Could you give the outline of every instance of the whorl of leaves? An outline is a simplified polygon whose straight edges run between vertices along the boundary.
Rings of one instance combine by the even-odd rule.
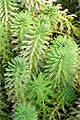
[[[13,59],[12,58],[11,62],[8,62],[9,66],[8,64],[8,68],[6,68],[6,73],[5,74],[6,80],[5,81],[6,85],[5,88],[7,89],[8,99],[14,102],[17,100],[17,102],[23,102],[25,98],[24,93],[25,88],[28,78],[28,74],[27,76],[28,70],[28,69],[25,59],[21,57],[17,57]]]
[[[74,77],[75,72],[73,71],[76,69],[76,65],[78,56],[78,47],[76,43],[69,37],[68,39],[67,36],[58,36],[57,39],[56,37],[54,41],[53,39],[52,45],[49,51],[48,50],[48,54],[45,61],[46,61],[45,70],[46,73],[47,71],[47,75],[51,78],[53,78],[54,83],[53,81],[55,88],[57,84],[58,85],[62,84],[66,85],[66,81],[67,82],[71,83]]]
[[[34,72],[38,73],[39,69],[38,64],[38,62],[43,60],[43,56],[44,56],[46,51],[48,48],[50,37],[51,33],[49,33],[50,29],[50,22],[48,17],[43,15],[39,15],[38,18],[35,18],[34,23],[35,24],[33,24],[31,29],[28,29],[28,31],[25,35],[26,38],[23,42],[24,45],[22,46],[21,47],[22,50],[21,55],[23,55],[23,57],[25,57],[28,62],[30,67],[30,71],[33,72]]]
[[[26,105],[25,101],[23,104],[18,104],[17,107],[14,108],[14,112],[13,116],[14,120],[20,120],[18,119],[23,120],[37,120],[37,112],[35,111],[35,107],[31,106],[30,104]]]
[[[40,114],[44,113],[43,114],[43,116],[42,114],[43,118],[46,118],[47,113],[48,109],[47,111],[48,107],[47,104],[50,103],[49,95],[50,96],[54,95],[53,94],[53,93],[50,88],[49,85],[50,87],[51,82],[48,80],[46,80],[45,75],[44,76],[41,72],[38,76],[39,77],[34,77],[36,76],[32,75],[33,76],[33,80],[30,80],[29,83],[28,87],[26,88],[27,90],[26,94],[27,92],[27,96],[30,102],[35,105],[38,110],[39,110]]]

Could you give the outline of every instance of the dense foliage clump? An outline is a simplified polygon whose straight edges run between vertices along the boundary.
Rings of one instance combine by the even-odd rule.
[[[80,76],[79,78],[80,73],[79,69],[80,69],[79,35],[79,29],[78,25],[79,21],[75,20],[77,13],[73,14],[69,14],[68,9],[62,9],[65,8],[65,4],[61,5],[57,3],[62,3],[62,1],[60,0],[4,0],[0,0],[0,120],[10,120],[8,119],[16,120],[73,120],[80,120],[80,107],[79,103],[80,99]],[[72,4],[72,2],[69,3]]]

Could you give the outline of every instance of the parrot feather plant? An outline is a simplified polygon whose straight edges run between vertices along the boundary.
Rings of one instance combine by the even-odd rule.
[[[74,41],[77,37],[79,32],[73,23],[73,19],[77,16],[73,14],[69,14],[68,10],[63,10],[61,5],[55,5],[55,0],[0,0],[0,57],[0,77],[2,77],[3,81],[0,81],[0,118],[1,120],[6,119],[23,120],[58,120],[67,119],[71,112],[69,108],[72,108],[75,100],[79,94],[79,93],[75,91],[75,88],[79,90],[79,87],[74,86],[76,82],[76,75],[80,76],[77,72],[79,60],[79,51],[77,43]],[[79,82],[79,77],[78,77],[76,86]],[[8,114],[4,119],[4,113]],[[7,108],[6,105],[10,105]]]

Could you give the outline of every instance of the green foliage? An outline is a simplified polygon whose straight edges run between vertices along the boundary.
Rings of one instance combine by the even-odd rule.
[[[76,72],[76,79],[73,86],[79,93],[80,91],[80,55],[78,61],[79,61],[78,64]]]
[[[69,14],[68,10],[62,10],[61,5],[53,5],[54,0],[0,0],[0,20],[1,18],[0,27],[0,79],[2,79],[0,82],[0,120],[5,120],[10,119],[19,120],[60,120],[65,119],[71,116],[70,114],[71,110],[68,108],[75,104],[74,103],[75,97],[80,95],[79,94],[80,83],[79,78],[79,68],[78,61],[79,57],[78,56],[79,52],[78,45],[72,40],[79,38],[78,33],[78,29],[71,23],[74,23],[73,20],[76,16],[72,14]],[[79,106],[75,107],[73,111],[75,112],[71,119],[76,118],[76,114],[79,109]],[[76,95],[74,90],[72,86],[77,89]]]
[[[44,9],[45,6],[51,6],[53,3],[54,2],[57,0],[34,0],[36,1],[32,0],[19,0],[20,3],[21,1],[22,6],[24,6],[29,10],[27,11],[32,11],[33,13],[33,15],[39,11],[39,10]]]
[[[4,25],[0,22],[0,60],[2,60],[2,58],[5,62],[5,59],[8,59],[8,52],[10,52],[6,49],[8,46],[6,39],[6,33]]]
[[[50,78],[53,78],[52,80],[53,80],[54,87],[56,87],[58,85],[62,84],[66,85],[66,81],[67,82],[71,83],[74,77],[74,71],[76,68],[76,64],[78,56],[78,47],[76,43],[69,37],[68,39],[67,36],[58,36],[57,39],[56,37],[54,41],[53,39],[52,45],[49,51],[45,61],[46,61],[45,70]]]
[[[53,94],[49,86],[50,86],[50,81],[48,80],[46,80],[45,76],[41,73],[40,73],[37,78],[33,75],[31,76],[33,76],[33,80],[30,80],[29,83],[27,90],[27,95],[29,99],[30,102],[36,106],[37,106],[40,112],[42,111],[43,113],[43,118],[46,117],[47,105],[47,103],[50,103],[49,95],[50,96]]]
[[[13,20],[13,23],[11,27],[12,36],[15,38],[15,37],[18,39],[14,39],[13,38],[12,43],[17,43],[17,45],[18,43],[17,48],[15,48],[12,50],[20,48],[22,44],[22,41],[25,40],[25,33],[26,35],[29,28],[30,30],[30,24],[32,24],[32,17],[31,13],[26,11],[24,13],[23,11],[16,16],[15,17]]]
[[[2,116],[6,116],[6,113],[4,112],[4,108],[6,108],[6,105],[3,103],[2,98],[3,97],[1,93],[1,89],[0,91],[0,119]]]
[[[13,59],[12,58],[11,62],[8,62],[9,66],[8,64],[8,68],[6,68],[5,78],[6,76],[5,84],[6,82],[5,88],[7,89],[8,99],[11,100],[16,103],[19,102],[23,102],[25,100],[24,91],[26,86],[27,80],[28,82],[28,77],[27,72],[28,74],[28,69],[25,59],[21,57],[17,57]]]
[[[14,120],[37,120],[37,112],[35,111],[35,107],[34,107],[29,104],[26,106],[25,101],[23,104],[19,104],[17,105],[19,106],[15,107],[13,116]]]
[[[26,35],[25,34],[26,38],[23,42],[24,44],[25,45],[21,47],[22,51],[23,58],[24,56],[29,63],[30,69],[31,72],[29,73],[33,72],[34,74],[34,72],[38,73],[39,69],[38,64],[38,62],[43,60],[43,56],[44,56],[46,51],[48,48],[49,43],[47,42],[51,39],[50,38],[51,33],[49,33],[50,29],[50,22],[48,17],[43,15],[39,15],[36,19],[35,17],[34,23],[31,29],[28,29],[28,31]]]
[[[59,15],[60,15],[60,11],[59,10],[60,6],[49,6],[47,7],[43,10],[42,10],[44,14],[47,14],[45,15],[49,16],[51,23],[51,28],[53,29],[57,29],[57,25],[60,20],[56,17]]]
[[[79,28],[80,24],[79,26],[80,22],[79,23],[80,19],[80,0],[57,0],[57,4],[62,4],[63,9],[66,9],[66,7],[71,14],[75,14],[77,17],[73,20],[73,24],[74,22],[76,26],[77,25],[80,30],[80,26]]]
[[[59,4],[62,4],[63,9],[67,8],[68,10],[69,8],[69,12],[74,13],[75,13],[76,9],[76,6],[77,8],[80,3],[80,0],[57,0],[58,5]],[[80,10],[78,11],[79,13],[80,11]]]
[[[72,24],[71,22],[74,18],[75,17],[77,16],[74,14],[68,15],[68,9],[62,10],[61,11],[62,7],[61,5],[56,5],[58,6],[48,6],[43,10],[41,11],[48,16],[49,16],[51,24],[51,28],[52,32],[51,30],[52,33],[56,33],[64,35],[65,34],[69,35],[73,33],[70,32],[72,32],[77,36],[78,36],[78,32],[79,32],[77,28],[73,25]]]
[[[7,65],[7,61],[9,61],[11,57],[13,54],[12,52],[11,54],[11,51],[12,47],[11,49],[12,45],[7,41],[6,34],[6,30],[5,25],[0,22],[0,69],[2,69]]]
[[[71,119],[76,120],[80,120],[80,99],[79,97],[75,103],[76,105],[77,103],[77,107],[73,108],[70,108],[72,111],[68,119],[66,120],[73,120]]]
[[[0,118],[1,118],[7,115],[6,114],[4,111],[5,107],[6,109],[6,103],[5,105],[2,93],[1,80],[1,75],[0,78]],[[2,119],[0,119],[0,120],[1,120]]]
[[[7,32],[9,27],[8,23],[11,24],[9,23],[13,20],[13,16],[18,14],[16,13],[18,9],[17,6],[16,2],[14,1],[16,0],[0,0],[0,17],[3,23],[5,23],[6,29]]]
[[[74,102],[75,98],[76,98],[74,89],[72,88],[73,87],[67,84],[66,88],[65,86],[62,86],[62,90],[58,91],[56,91],[58,90],[54,91],[54,95],[53,99],[54,97],[53,102],[54,107],[53,108],[52,107],[53,111],[50,117],[50,120],[52,120],[53,117],[53,120],[60,119],[61,119],[61,116],[65,116],[67,111],[66,108],[66,107],[70,107],[73,102]],[[62,112],[59,111],[63,110],[62,111]]]

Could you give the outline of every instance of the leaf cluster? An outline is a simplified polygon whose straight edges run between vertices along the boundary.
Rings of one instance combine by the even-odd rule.
[[[17,104],[19,102],[17,101],[22,101],[22,103],[25,99],[24,92],[24,90],[26,86],[25,86],[27,82],[28,77],[27,73],[28,75],[28,69],[26,65],[27,65],[25,60],[26,59],[17,57],[13,60],[12,58],[11,62],[8,62],[9,66],[8,64],[8,68],[6,68],[5,79],[6,77],[5,81],[6,85],[5,86],[6,90],[7,88],[8,100],[12,100],[10,101],[15,102],[15,100]]]
[[[0,84],[0,119],[3,120],[6,114],[6,119],[23,120],[60,120],[65,119],[69,116],[71,111],[69,108],[72,107],[76,98],[76,94],[75,89],[79,91],[79,86],[77,86],[79,83],[79,70],[78,72],[79,66],[78,67],[79,59],[79,51],[78,46],[74,40],[74,36],[78,36],[78,29],[71,23],[76,16],[72,14],[69,15],[68,10],[62,10],[61,5],[53,5],[54,0],[34,0],[36,1],[30,0],[0,0],[0,19],[1,17],[0,26],[0,76],[3,81],[1,79]],[[5,107],[8,103],[9,107]],[[6,112],[7,114],[3,113]],[[4,101],[5,98],[5,103]]]
[[[26,106],[25,102],[22,104],[18,104],[18,106],[14,109],[14,113],[13,116],[14,120],[20,120],[18,119],[23,120],[37,120],[37,114],[36,113],[38,112],[36,112],[34,107],[29,104]]]
[[[45,70],[45,72],[49,78],[53,78],[54,79],[53,82],[55,88],[57,86],[55,85],[60,85],[61,83],[65,85],[66,85],[67,82],[71,84],[71,82],[73,79],[75,74],[74,70],[76,69],[75,62],[77,66],[78,52],[77,54],[78,48],[78,47],[75,43],[75,42],[70,39],[72,38],[67,38],[67,36],[58,36],[56,40],[56,37],[55,39],[52,43],[52,46],[51,46],[47,56],[45,59],[46,65],[44,66]]]

